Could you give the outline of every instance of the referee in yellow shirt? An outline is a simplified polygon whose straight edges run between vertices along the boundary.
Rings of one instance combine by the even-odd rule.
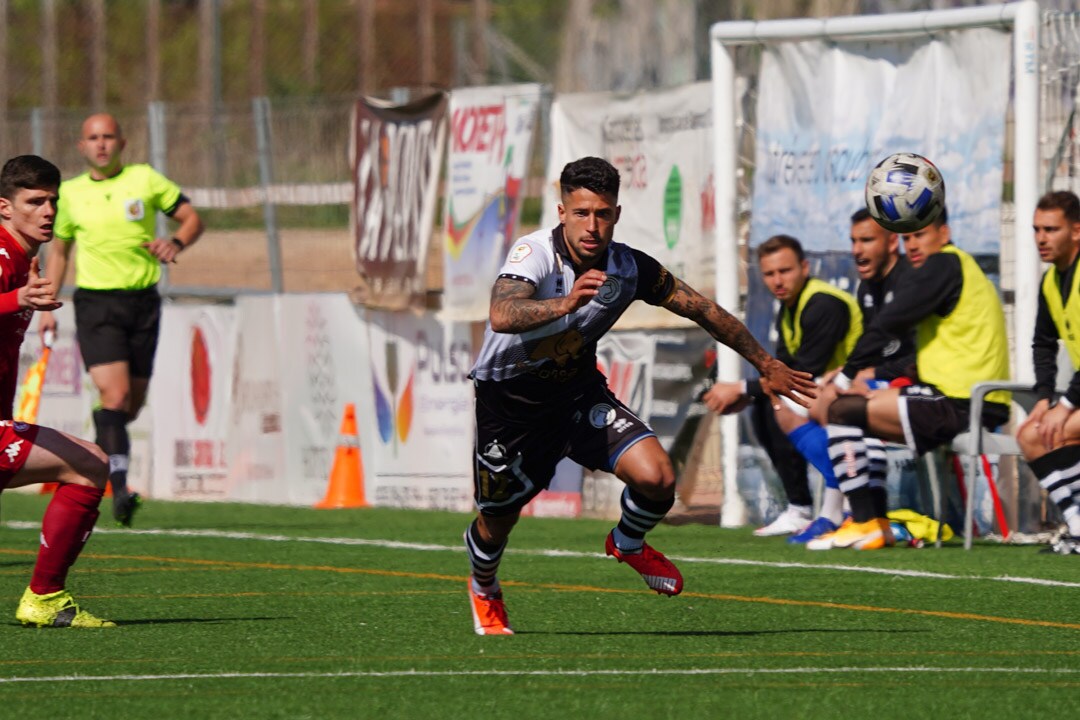
[[[85,365],[100,394],[100,407],[93,412],[97,443],[109,457],[115,519],[128,527],[141,498],[127,489],[130,441],[126,425],[137,416],[145,402],[158,338],[161,302],[156,286],[161,274],[161,263],[168,263],[200,237],[204,225],[193,206],[177,185],[146,164],[124,165],[120,157],[126,143],[117,120],[109,114],[95,114],[85,119],[77,148],[88,164],[88,172],[62,183],[53,243],[47,260],[46,277],[58,288],[62,286],[73,244],[78,243],[74,304],[77,338]],[[156,212],[160,210],[180,224],[171,238],[154,238]],[[57,324],[52,312],[41,313],[39,331],[55,330]]]

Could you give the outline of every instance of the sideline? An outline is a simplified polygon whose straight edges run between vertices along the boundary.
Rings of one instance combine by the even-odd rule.
[[[904,673],[939,674],[954,673],[1033,674],[1066,675],[1080,673],[1079,668],[986,667],[914,667],[858,667],[730,668],[648,669],[563,669],[541,670],[453,670],[449,671],[429,670],[317,672],[272,672],[186,673],[151,675],[120,675],[25,677],[0,678],[0,683],[155,681],[244,679],[295,679],[467,677],[474,676],[487,677],[498,676],[521,677],[652,676],[753,675]]]
[[[894,569],[873,567],[774,561],[762,561],[734,558],[667,555],[673,561],[694,564],[734,565],[809,570],[825,570],[927,579],[958,581],[989,581],[1042,586],[1080,589],[1080,582],[1060,581],[1034,577],[961,575],[905,569]],[[94,534],[107,535],[111,534],[243,540],[262,542],[290,542],[350,546],[360,546],[428,552],[464,552],[464,545],[448,545],[404,542],[395,540],[336,537],[310,537],[252,533],[221,530],[135,529],[96,528]],[[526,549],[514,547],[513,555],[606,559],[604,554],[554,549]],[[8,520],[0,525],[12,529],[39,532],[40,523]]]

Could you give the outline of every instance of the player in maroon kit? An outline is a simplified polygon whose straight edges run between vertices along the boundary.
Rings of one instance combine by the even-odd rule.
[[[64,627],[115,627],[115,623],[95,617],[79,607],[65,587],[67,574],[95,526],[108,475],[108,460],[99,446],[50,428],[13,421],[13,406],[18,370],[19,348],[34,312],[60,308],[52,282],[40,276],[36,255],[40,246],[52,239],[61,177],[55,165],[37,156],[25,155],[8,160],[0,174],[0,490],[45,482],[59,482],[42,520],[39,553],[31,579],[16,612],[16,618],[25,625]]]

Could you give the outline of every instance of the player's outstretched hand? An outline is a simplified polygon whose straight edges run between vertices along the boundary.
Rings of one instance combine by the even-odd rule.
[[[742,384],[734,382],[717,382],[703,394],[702,400],[708,409],[717,414],[731,414],[739,412],[750,404],[751,398],[742,392]]]
[[[600,288],[606,280],[606,273],[594,268],[587,271],[577,278],[567,298],[569,305],[568,313],[573,312],[587,305],[598,293]]]
[[[806,372],[793,370],[780,361],[774,358],[762,371],[760,380],[762,389],[772,402],[775,408],[778,404],[775,399],[777,395],[786,397],[802,407],[810,407],[810,399],[817,398],[817,387],[811,374]]]
[[[51,281],[46,278],[41,277],[39,259],[35,256],[31,261],[26,285],[20,288],[17,295],[20,308],[38,311],[51,311],[62,307],[63,303],[57,300],[55,290]]]

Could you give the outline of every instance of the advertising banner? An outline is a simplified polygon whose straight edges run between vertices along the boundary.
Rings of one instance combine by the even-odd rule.
[[[368,501],[374,505],[467,511],[472,508],[473,389],[468,375],[473,357],[470,328],[467,323],[443,323],[430,316],[366,310],[365,314],[370,374],[374,394],[373,403],[357,409],[360,424],[377,429],[376,439],[364,450]]]
[[[163,307],[155,372],[151,381],[151,389],[154,436],[153,447],[154,471],[150,494],[158,498],[201,500],[230,499],[234,497],[229,480],[228,451],[234,384],[234,359],[237,343],[236,311],[232,308],[217,306],[180,306],[168,304]]]
[[[286,472],[285,459],[288,449],[284,432],[285,410],[282,381],[286,377],[280,351],[286,345],[280,331],[283,296],[238,297],[235,309],[237,332],[232,371],[227,442],[227,456],[230,499],[281,504],[290,502],[289,484]]]
[[[279,352],[284,371],[280,377],[288,410],[283,418],[287,448],[284,472],[288,480],[287,502],[310,506],[324,498],[338,442],[345,405],[354,402],[359,416],[358,428],[361,450],[361,462],[365,477],[371,477],[374,470],[372,462],[378,437],[374,416],[365,415],[375,406],[366,326],[358,309],[343,294],[287,295],[280,300],[282,336],[286,339]],[[367,486],[369,503],[374,503]]]
[[[398,107],[368,97],[356,103],[352,129],[352,169],[354,186],[351,223],[357,269],[362,279],[360,298],[365,305],[399,309],[424,306],[427,256],[434,221],[440,171],[445,142],[447,98],[446,93],[437,93]]]
[[[620,172],[621,184],[619,200],[622,210],[614,238],[648,254],[706,296],[714,295],[715,213],[713,196],[711,91],[708,81],[661,91],[638,93],[630,96],[607,93],[566,94],[555,97],[551,113],[551,153],[544,198],[544,225],[557,226],[558,180],[565,164],[585,156],[598,156],[611,162]],[[620,328],[684,325],[688,322],[662,309],[637,302],[620,322]]]
[[[542,87],[534,84],[455,89],[450,96],[450,136],[446,185],[443,255],[444,268],[443,318],[459,320],[486,320],[492,284],[512,241],[516,238],[525,178],[531,154],[531,143]]]
[[[755,247],[772,235],[784,233],[798,237],[809,251],[848,250],[849,216],[864,205],[864,185],[870,169],[889,154],[905,151],[924,155],[937,165],[945,180],[949,222],[955,244],[969,252],[998,254],[1006,111],[1009,91],[1011,40],[1008,32],[991,29],[974,29],[923,36],[903,42],[846,43],[811,41],[770,45],[763,54],[759,86],[751,243]]]

